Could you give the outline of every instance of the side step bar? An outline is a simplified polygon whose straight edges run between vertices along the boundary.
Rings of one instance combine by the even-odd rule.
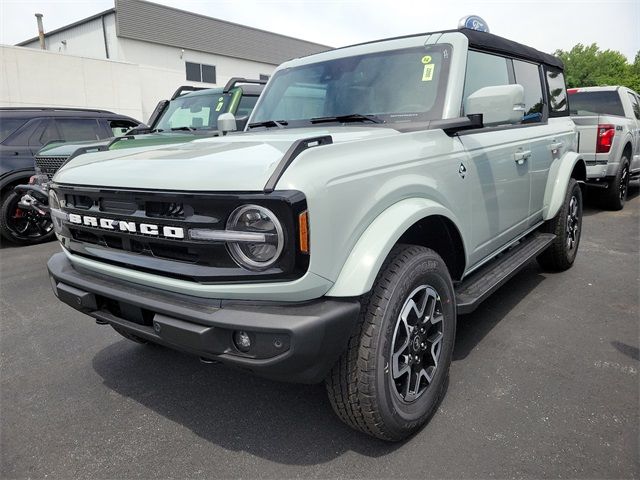
[[[544,251],[555,238],[555,234],[545,233],[535,233],[507,251],[501,254],[485,266],[462,281],[456,288],[456,299],[458,314],[468,314],[475,310],[477,306],[515,274],[531,260]]]

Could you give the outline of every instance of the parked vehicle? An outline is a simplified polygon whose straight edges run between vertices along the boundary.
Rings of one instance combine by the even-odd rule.
[[[37,175],[33,176],[29,185],[20,185],[16,187],[16,195],[20,199],[17,206],[25,225],[37,225],[42,233],[41,237],[36,237],[37,230],[29,230],[30,234],[24,243],[48,240],[53,234],[49,215],[47,189],[46,185],[56,171],[73,155],[114,149],[155,146],[187,142],[208,136],[218,136],[217,119],[221,114],[230,112],[238,115],[236,122],[243,127],[266,82],[265,80],[250,80],[237,77],[231,79],[224,88],[205,89],[191,86],[183,86],[176,90],[170,101],[162,100],[158,105],[150,119],[151,126],[141,125],[131,129],[127,129],[126,134],[97,141],[73,142],[51,142],[43,147],[35,157]],[[21,243],[21,236],[15,231],[12,240]]]
[[[627,195],[629,179],[640,176],[640,96],[635,91],[619,86],[574,88],[568,90],[571,115],[578,128],[579,134],[579,151],[585,160],[587,167],[587,185],[604,188],[603,195],[604,205],[613,210],[619,210],[623,208]]]
[[[46,108],[7,108],[1,107],[0,115],[0,234],[6,239],[16,243],[27,244],[38,243],[52,238],[53,234],[50,218],[41,216],[32,210],[22,208],[19,204],[21,195],[12,191],[16,185],[26,184],[35,173],[34,154],[44,145],[55,140],[65,141],[96,140],[122,135],[131,129],[140,125],[138,121],[127,116],[115,114],[105,110]]]
[[[492,34],[463,29],[371,42],[292,60],[278,67],[250,117],[246,133],[133,152],[110,151],[77,156],[56,173],[49,194],[56,231],[64,250],[47,263],[56,297],[138,343],[153,342],[284,381],[311,383],[324,381],[335,413],[349,426],[382,439],[399,441],[417,430],[435,412],[444,393],[454,346],[457,314],[469,313],[532,258],[550,270],[567,270],[574,262],[581,237],[582,205],[581,183],[586,179],[586,165],[576,150],[577,130],[569,115],[561,60]]]

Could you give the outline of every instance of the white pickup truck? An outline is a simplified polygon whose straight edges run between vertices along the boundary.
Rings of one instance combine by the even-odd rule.
[[[620,86],[605,86],[568,89],[570,114],[579,131],[579,152],[587,163],[587,184],[605,189],[603,199],[606,206],[614,210],[623,209],[627,194],[629,179],[640,175],[640,95],[630,89]]]

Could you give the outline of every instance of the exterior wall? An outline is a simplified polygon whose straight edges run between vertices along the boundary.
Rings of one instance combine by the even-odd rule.
[[[122,38],[118,38],[118,58],[123,61],[144,65],[148,65],[176,72],[181,77],[180,84],[191,84],[197,86],[222,86],[232,77],[258,78],[260,74],[271,75],[277,65],[257,62],[185,49],[184,52],[179,48]],[[216,85],[196,82],[187,82],[185,62],[192,62],[216,66]]]
[[[102,59],[106,58],[104,36],[101,17],[92,20],[70,28],[58,33],[45,35],[45,44],[47,51],[63,53],[91,58],[98,58]],[[105,16],[105,23],[107,34],[108,43],[115,44],[116,35],[115,20],[115,14],[112,13]],[[38,40],[24,46],[28,48],[40,49]],[[119,59],[110,55],[110,58],[117,60]],[[62,43],[64,40],[66,44]]]
[[[170,97],[177,87],[183,84],[184,75],[170,70],[119,62],[86,58],[22,47],[0,46],[0,106],[26,107],[37,106],[97,108],[131,116],[141,121],[147,120],[159,100]]]

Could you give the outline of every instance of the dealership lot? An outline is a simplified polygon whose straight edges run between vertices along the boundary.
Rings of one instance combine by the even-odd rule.
[[[640,198],[636,182],[623,212],[603,212],[590,203],[586,205],[580,253],[573,268],[561,274],[546,274],[533,262],[472,314],[460,318],[448,392],[436,416],[422,431],[402,444],[388,444],[362,435],[341,424],[332,412],[322,385],[306,386],[275,383],[217,365],[200,364],[198,359],[162,348],[136,345],[54,299],[45,270],[46,260],[60,249],[56,243],[24,248],[5,247],[0,250],[1,374],[1,477],[106,478],[265,477],[269,478],[356,477],[578,477],[623,478],[640,476],[638,453],[639,370],[638,349],[639,222]]]

